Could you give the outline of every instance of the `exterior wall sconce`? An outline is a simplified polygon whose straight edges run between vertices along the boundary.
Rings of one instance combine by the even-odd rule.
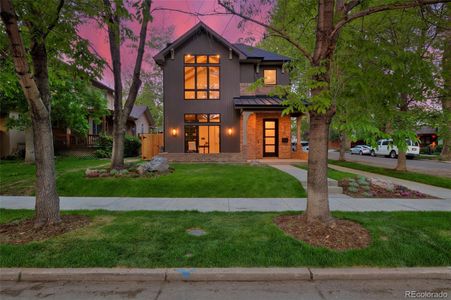
[[[176,137],[178,134],[178,130],[176,128],[172,128],[174,129],[171,129],[171,136]]]
[[[232,128],[228,128],[227,131],[227,135],[230,136],[231,136],[233,132]]]

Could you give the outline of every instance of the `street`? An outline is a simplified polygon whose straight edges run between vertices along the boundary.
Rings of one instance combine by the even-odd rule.
[[[349,300],[356,299],[410,299],[405,296],[407,291],[443,293],[448,295],[445,299],[451,295],[451,280],[344,280],[340,281],[332,280],[319,281],[265,282],[135,282],[116,282],[112,283],[92,282],[1,282],[0,298],[4,300],[11,299],[63,299],[67,300],[78,299],[153,299],[157,300],[173,299],[196,300],[209,299],[256,299],[260,300],[273,299],[283,300],[288,299],[307,299],[311,300],[320,299],[345,299]]]
[[[442,176],[451,177],[451,163],[442,162],[434,160],[421,159],[407,159],[407,167],[409,171],[419,172],[438,176]],[[395,168],[396,166],[397,160],[383,157],[376,157],[356,155],[352,155],[347,152],[346,157],[347,161],[363,163],[368,165],[389,168]],[[339,160],[339,153],[335,151],[329,151],[329,159]]]

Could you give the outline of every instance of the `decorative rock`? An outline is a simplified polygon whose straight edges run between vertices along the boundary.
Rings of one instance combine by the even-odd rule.
[[[389,191],[394,191],[396,187],[393,183],[389,181],[376,178],[370,178],[369,180],[372,185],[380,187]]]
[[[90,168],[86,169],[85,174],[86,177],[90,177],[91,178],[95,177],[99,177],[100,173],[99,171],[94,169],[88,169]]]
[[[159,156],[155,156],[153,159],[145,163],[138,166],[137,170],[139,174],[143,175],[144,173],[151,172],[167,172],[169,169],[169,164],[167,159],[163,157]]]

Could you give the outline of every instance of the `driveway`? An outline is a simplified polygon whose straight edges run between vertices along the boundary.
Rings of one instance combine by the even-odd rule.
[[[451,162],[442,162],[433,160],[421,159],[407,159],[407,167],[409,171],[414,171],[422,173],[431,174],[439,176],[445,176],[451,178]],[[346,154],[346,161],[357,162],[369,165],[388,168],[395,168],[396,166],[397,160],[383,157],[377,157],[354,155]],[[338,160],[339,156],[339,153],[334,151],[329,152],[329,159],[333,159]]]

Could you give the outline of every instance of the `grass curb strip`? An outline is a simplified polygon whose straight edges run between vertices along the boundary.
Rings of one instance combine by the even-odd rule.
[[[320,280],[373,280],[380,279],[384,280],[397,279],[434,279],[451,280],[451,267],[429,267],[425,268],[181,268],[161,269],[81,268],[0,268],[0,281],[105,281],[116,282],[139,281],[145,282],[152,281],[281,281]]]

